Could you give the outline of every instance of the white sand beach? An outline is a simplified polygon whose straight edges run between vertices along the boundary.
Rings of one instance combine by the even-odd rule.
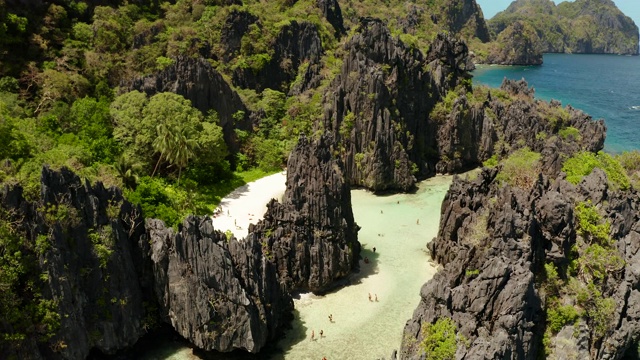
[[[268,202],[273,198],[280,201],[285,191],[286,176],[286,172],[281,172],[260,179],[238,188],[221,200],[220,205],[222,211],[218,214],[212,217],[214,228],[225,232],[230,229],[237,239],[242,239],[248,235],[249,224],[254,224],[263,218]]]
[[[360,226],[359,239],[363,247],[361,257],[370,259],[368,264],[360,260],[360,272],[350,277],[350,284],[324,296],[305,294],[294,300],[295,309],[293,322],[277,345],[275,353],[263,354],[265,359],[278,360],[316,360],[325,356],[329,359],[365,359],[388,358],[394,349],[399,349],[405,322],[410,318],[420,299],[420,287],[434,275],[437,269],[431,262],[426,250],[426,243],[436,236],[439,223],[441,204],[452,180],[452,176],[439,176],[420,183],[417,193],[376,196],[364,190],[352,190],[353,215]],[[249,223],[258,221],[264,213],[266,204],[271,197],[279,198],[284,192],[285,176],[280,173],[243,186],[223,200],[223,215],[214,219],[214,225],[221,230],[231,229],[238,238],[246,236]],[[165,344],[152,354],[145,355],[144,360],[158,359],[185,360],[200,359],[187,348],[178,346],[165,351],[169,345]],[[238,222],[241,229],[234,228],[234,219]],[[313,330],[315,336],[314,340],[309,339]],[[333,323],[328,318],[329,314],[333,314]]]

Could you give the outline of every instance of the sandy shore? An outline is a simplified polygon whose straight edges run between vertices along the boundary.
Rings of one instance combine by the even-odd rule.
[[[286,176],[286,172],[281,172],[260,179],[238,188],[221,200],[220,205],[222,211],[217,215],[213,216],[213,222],[214,228],[222,231],[231,230],[237,239],[241,239],[247,236],[249,224],[254,224],[261,220],[266,210],[266,204],[273,198],[280,200],[285,190]]]

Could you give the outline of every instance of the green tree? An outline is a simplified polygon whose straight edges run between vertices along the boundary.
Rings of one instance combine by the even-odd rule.
[[[423,326],[424,338],[421,343],[421,347],[425,355],[427,360],[451,360],[455,358],[458,341],[456,331],[456,324],[449,318],[440,318],[433,324],[426,324]]]
[[[146,94],[136,91],[132,91],[116,97],[110,107],[110,112],[112,120],[114,124],[113,136],[120,144],[124,150],[124,156],[128,158],[133,164],[138,164],[145,168],[149,168],[149,159],[152,158],[154,151],[151,145],[155,138],[156,132],[155,126],[142,121],[143,115],[143,111],[146,107],[149,101]]]
[[[113,129],[110,117],[109,106],[108,100],[103,98],[99,101],[93,98],[85,97],[74,102],[70,110],[70,123],[68,127],[70,131],[78,135],[84,145],[92,153],[92,160],[97,162],[112,163],[114,162],[120,151],[117,143],[113,137]]]

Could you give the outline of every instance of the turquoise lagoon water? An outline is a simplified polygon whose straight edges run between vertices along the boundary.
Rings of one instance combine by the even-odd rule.
[[[369,264],[361,263],[361,272],[353,277],[352,284],[324,296],[304,295],[295,300],[295,318],[284,339],[277,343],[275,353],[259,356],[268,359],[339,359],[365,359],[388,358],[392,351],[399,348],[403,328],[419,301],[420,288],[436,271],[425,250],[425,244],[436,235],[442,201],[451,181],[451,177],[438,177],[422,182],[417,194],[401,194],[390,196],[377,196],[360,190],[352,191],[353,208],[356,220],[362,228],[359,237],[364,249],[362,256],[371,259]],[[515,79],[525,78],[536,90],[536,96],[546,100],[555,99],[583,110],[596,118],[604,118],[609,129],[605,149],[612,152],[640,149],[640,57],[545,54],[543,66],[525,67],[480,66],[474,72],[474,84],[483,84],[498,88],[504,77]],[[144,359],[170,359],[174,360],[199,359],[191,350],[180,343],[158,344],[158,349],[147,354]],[[378,302],[368,300],[368,293],[378,297]],[[317,340],[309,340],[313,329]],[[328,314],[333,314],[334,323],[328,321]],[[321,329],[325,337],[318,337]]]
[[[538,66],[489,66],[481,65],[473,72],[475,84],[483,84],[493,87],[499,87],[504,77],[518,80],[522,78],[535,88],[537,97],[546,100],[555,99],[561,101],[563,105],[569,105],[582,110],[589,114],[595,119],[603,118],[607,126],[607,137],[604,150],[614,153],[629,150],[640,149],[640,57],[636,56],[559,54],[544,54],[544,65]]]
[[[394,349],[399,349],[404,326],[419,302],[421,286],[435,274],[437,268],[432,264],[426,250],[426,243],[437,235],[441,204],[452,180],[452,176],[441,176],[421,182],[416,194],[401,194],[386,196],[377,196],[363,190],[352,190],[353,211],[356,221],[361,227],[359,239],[363,246],[362,257],[370,260],[368,264],[360,261],[361,271],[350,279],[351,284],[324,296],[305,294],[294,300],[295,309],[292,327],[276,345],[277,349],[272,354],[261,354],[259,358],[276,360],[287,359],[301,360],[326,358],[331,360],[342,359],[354,360],[388,358]],[[157,350],[146,354],[145,359],[195,360],[201,358],[192,354],[192,350],[179,343],[159,344]],[[310,340],[312,329],[315,333],[315,340]],[[333,323],[328,318],[329,314],[333,315]],[[324,334],[323,338],[319,336],[320,329]],[[368,297],[371,293],[372,302]]]

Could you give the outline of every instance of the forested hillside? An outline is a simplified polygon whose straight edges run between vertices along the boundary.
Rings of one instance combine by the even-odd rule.
[[[521,23],[533,29],[536,33],[529,35],[530,40],[537,44],[538,52],[569,53],[595,53],[637,55],[639,38],[638,28],[631,18],[624,15],[611,0],[579,0],[572,2],[562,2],[557,5],[551,0],[519,0],[514,2],[504,11],[499,13],[487,22],[492,32],[497,38],[515,24]]]
[[[2,109],[2,138],[7,140],[0,157],[9,159],[2,168],[2,182],[23,184],[32,198],[37,194],[40,168],[44,162],[56,168],[65,165],[90,180],[124,187],[129,198],[143,205],[148,214],[175,223],[187,213],[210,213],[220,195],[246,180],[281,168],[300,131],[310,133],[321,129],[324,90],[339,73],[345,56],[344,43],[356,29],[361,17],[372,16],[385,17],[391,34],[409,46],[426,52],[438,31],[443,30],[469,38],[488,40],[488,31],[474,1],[424,1],[408,4],[398,1],[337,2],[333,1],[203,1],[193,0],[161,3],[72,1],[15,3],[0,3],[1,32],[0,41],[0,86]]]
[[[474,0],[367,1],[305,0],[182,0],[162,2],[0,0],[0,295],[0,358],[84,359],[90,353],[114,355],[164,323],[204,350],[257,352],[278,336],[292,314],[291,291],[325,291],[357,266],[360,247],[350,201],[351,185],[381,192],[414,190],[418,181],[439,173],[456,173],[485,164],[510,168],[515,181],[534,184],[540,173],[556,177],[566,160],[582,153],[594,154],[604,146],[605,125],[572,108],[536,100],[524,82],[505,82],[500,90],[474,86],[470,74],[475,57],[487,57],[497,48]],[[239,185],[271,172],[281,171],[288,162],[288,183],[283,203],[271,202],[267,214],[242,243],[213,227],[209,218],[223,196]],[[533,25],[524,24],[500,35],[516,41],[527,55],[533,46],[527,35],[535,32]],[[637,158],[629,156],[625,165],[630,181],[637,181]]]

